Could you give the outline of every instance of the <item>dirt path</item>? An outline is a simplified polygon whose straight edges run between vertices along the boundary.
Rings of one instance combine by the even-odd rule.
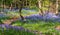
[[[16,17],[12,18],[8,20],[4,20],[3,23],[4,24],[8,24],[9,25],[13,22],[18,20],[18,18],[14,18]]]

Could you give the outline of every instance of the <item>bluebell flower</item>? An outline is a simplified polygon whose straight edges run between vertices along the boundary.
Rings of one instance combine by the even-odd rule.
[[[42,20],[44,18],[40,15],[38,14],[34,14],[29,16],[27,18],[27,16],[24,18],[31,20],[35,21],[34,20],[36,21],[37,20]]]

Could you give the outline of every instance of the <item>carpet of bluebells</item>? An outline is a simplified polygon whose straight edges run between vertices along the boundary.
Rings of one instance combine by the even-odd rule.
[[[52,13],[47,13],[42,16],[42,15],[39,14],[33,14],[28,16],[25,16],[25,21],[22,21],[19,17],[19,20],[15,22],[13,22],[11,25],[6,25],[2,23],[2,20],[5,20],[5,19],[10,19],[11,16],[9,16],[7,14],[4,13],[4,14],[2,13],[0,14],[0,35],[60,35],[60,30],[55,29],[56,26],[60,25],[59,21],[60,22],[60,14],[56,15]],[[12,11],[7,9],[5,10],[6,13],[13,13],[13,14],[16,13],[16,11],[18,12],[18,10],[15,11],[15,10],[13,10]],[[31,10],[28,10],[29,12],[28,14],[31,12]],[[25,12],[23,14],[26,15],[27,12]],[[23,11],[26,11],[23,9]],[[35,12],[32,12],[32,13],[35,13]],[[33,9],[32,11],[34,11]],[[26,9],[27,10],[27,9]],[[8,12],[7,11],[8,11]],[[25,13],[25,14],[24,14]],[[15,14],[16,15],[16,14]],[[19,14],[18,15],[19,15]],[[13,15],[14,16],[14,15]]]

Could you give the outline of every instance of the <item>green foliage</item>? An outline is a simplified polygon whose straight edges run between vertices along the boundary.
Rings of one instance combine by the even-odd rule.
[[[1,25],[3,21],[11,18],[12,17],[6,16],[4,17],[0,17],[0,23]]]
[[[6,5],[10,5],[11,4],[13,0],[6,0],[4,1]]]
[[[41,9],[44,11],[44,10],[48,10],[50,3],[51,3],[50,0],[43,0],[41,1],[42,7]]]
[[[23,31],[17,30],[18,31],[11,29],[7,30],[3,30],[5,31],[0,30],[0,35],[36,35],[30,32]],[[1,28],[0,27],[0,29],[1,29]]]
[[[13,0],[0,0],[0,4],[1,2],[3,4],[4,1],[4,4],[8,5],[10,5],[11,4]]]
[[[34,6],[30,6],[31,11],[32,10],[34,10],[38,11],[40,9],[38,7]]]
[[[38,14],[38,11],[36,9],[32,8],[30,9],[32,10],[22,10],[22,15],[25,16],[31,15],[34,14]],[[35,10],[34,12],[32,11]]]
[[[39,1],[35,0],[27,0],[32,2],[30,4],[34,5]]]
[[[38,22],[30,22],[32,21],[24,23],[23,23],[19,21],[17,22],[11,25],[14,25],[15,24],[15,26],[23,26],[25,28],[33,31],[37,31],[36,30],[46,34],[50,34],[48,35],[53,34],[51,35],[55,34],[53,33],[58,34],[60,33],[55,29],[55,26],[60,25],[60,23],[56,22],[57,23],[49,22],[40,21]],[[20,24],[19,25],[19,23],[20,23]],[[24,25],[22,25],[22,24],[23,24]],[[58,32],[59,33],[57,33],[57,32]]]

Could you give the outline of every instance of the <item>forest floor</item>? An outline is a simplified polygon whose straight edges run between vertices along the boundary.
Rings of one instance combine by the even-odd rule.
[[[28,16],[31,15],[31,17],[28,18],[29,20],[28,20],[24,22],[24,21],[17,20],[17,17],[19,16],[19,13],[16,13],[16,12],[8,12],[8,14],[11,14],[11,15],[9,15],[10,17],[7,17],[7,18],[4,17],[4,19],[3,20],[1,19],[3,21],[3,23],[8,25],[11,24],[12,26],[17,26],[18,29],[18,26],[24,27],[22,27],[31,31],[35,31],[35,33],[36,33],[40,35],[41,34],[44,35],[45,34],[53,35],[53,34],[59,35],[60,32],[60,23],[59,22],[51,22],[51,21],[46,22],[46,21],[41,21],[41,20],[35,21],[33,18],[34,18],[39,15],[36,15],[37,14],[37,12],[27,12],[25,10],[23,10],[24,12],[22,13],[23,16]],[[7,19],[8,18],[14,17],[14,18],[11,19]],[[34,15],[35,17],[32,17],[33,14],[36,14]],[[33,20],[30,20],[30,18],[32,18]],[[17,21],[15,21],[16,19]],[[14,16],[11,16],[14,15]],[[16,18],[15,17],[16,16]],[[36,16],[35,16],[36,15]],[[40,18],[41,19],[41,18]],[[14,21],[14,22],[13,22]],[[11,24],[12,23],[12,24]],[[38,32],[38,33],[37,33]]]

